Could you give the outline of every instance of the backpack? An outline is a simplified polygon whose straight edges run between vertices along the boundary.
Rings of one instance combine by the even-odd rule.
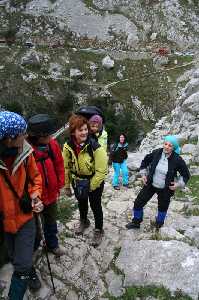
[[[82,106],[75,112],[76,114],[81,115],[87,118],[88,119],[89,119],[94,115],[98,115],[102,117],[103,121],[103,123],[105,122],[105,118],[100,108],[96,107],[97,106],[93,106],[87,105],[89,106]]]
[[[45,183],[46,188],[48,185],[48,179],[47,172],[45,164],[45,161],[49,158],[50,158],[54,166],[54,159],[55,159],[53,151],[51,147],[50,143],[48,144],[49,150],[48,148],[48,153],[47,157],[43,158],[37,158],[36,159],[35,154],[33,150],[33,156],[35,157],[35,161],[38,162],[40,162],[41,163],[44,175]]]

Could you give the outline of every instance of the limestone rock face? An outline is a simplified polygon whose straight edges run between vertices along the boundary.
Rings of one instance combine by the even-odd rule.
[[[180,47],[194,46],[198,44],[198,37],[197,33],[199,28],[197,9],[193,4],[185,4],[178,0],[157,1],[153,3],[143,2],[140,0],[93,0],[91,3],[87,4],[80,0],[56,1],[52,3],[48,1],[38,0],[31,0],[26,7],[27,14],[43,15],[47,13],[60,19],[62,27],[67,26],[73,32],[82,36],[86,35],[90,38],[96,37],[102,40],[111,39],[115,36],[125,35],[127,46],[136,46],[138,42],[145,40],[149,40],[153,41],[162,38],[175,43]],[[151,30],[151,18],[153,18],[153,27]],[[189,29],[194,27],[194,31]],[[147,8],[150,4],[150,10]]]
[[[184,89],[182,89],[181,94],[176,103],[176,106],[171,113],[170,121],[168,117],[164,117],[157,122],[154,129],[150,132],[142,142],[140,148],[141,152],[148,151],[158,147],[162,145],[163,140],[164,136],[170,133],[174,134],[178,139],[180,143],[187,144],[187,140],[194,141],[194,144],[188,145],[184,145],[181,152],[192,155],[188,155],[184,156],[188,163],[194,160],[197,160],[197,154],[198,145],[195,145],[195,141],[198,141],[198,137],[199,131],[198,127],[199,105],[199,93],[198,78],[195,77],[199,69],[195,69],[189,76],[189,80]]]

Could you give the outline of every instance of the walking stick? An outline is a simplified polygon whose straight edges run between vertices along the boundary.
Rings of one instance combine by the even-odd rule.
[[[49,259],[48,255],[48,251],[45,238],[43,227],[42,221],[41,219],[41,215],[39,214],[37,214],[38,224],[41,236],[43,242],[45,255],[46,255],[47,263],[50,275],[52,285],[54,294],[56,293],[53,277],[51,268]]]

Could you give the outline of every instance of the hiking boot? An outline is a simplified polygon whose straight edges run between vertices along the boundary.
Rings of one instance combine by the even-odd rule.
[[[159,230],[163,225],[165,223],[159,223],[155,220],[151,220],[150,223],[150,225],[151,229],[155,228],[157,232],[158,230],[159,232]]]
[[[131,229],[140,229],[140,226],[141,220],[131,219],[133,220],[125,225],[125,226],[128,230]]]
[[[121,187],[117,186],[112,187],[116,190],[120,190],[120,188]]]
[[[53,249],[48,249],[49,252],[53,254],[57,257],[59,257],[65,254],[64,250],[62,250],[59,246]]]
[[[96,229],[95,229],[93,237],[91,244],[93,247],[97,247],[101,244],[104,233],[104,230]]]
[[[80,220],[79,224],[77,228],[75,228],[75,234],[78,235],[82,235],[86,228],[87,229],[90,225],[90,221],[87,219],[86,221]]]
[[[30,272],[30,277],[28,281],[28,286],[30,290],[35,291],[36,291],[41,288],[41,283],[39,278],[34,267],[33,266],[31,273]]]

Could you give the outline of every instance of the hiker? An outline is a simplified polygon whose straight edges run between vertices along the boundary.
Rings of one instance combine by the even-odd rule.
[[[93,136],[96,137],[100,145],[107,151],[107,133],[103,125],[103,120],[101,116],[96,114],[97,115],[94,115],[89,119],[90,131]]]
[[[56,131],[55,124],[54,120],[50,118],[47,114],[38,114],[31,117],[28,122],[28,140],[32,146],[34,151],[33,153],[37,164],[38,169],[42,177],[42,194],[41,198],[44,205],[44,209],[42,213],[43,217],[45,238],[48,251],[52,253],[56,256],[60,256],[64,254],[58,244],[57,231],[57,202],[60,191],[64,186],[64,164],[61,150],[59,145],[56,140],[50,136]],[[36,240],[35,248],[38,248],[40,241],[39,237]]]
[[[44,207],[41,200],[42,184],[42,180],[37,167],[32,151],[32,147],[25,141],[27,124],[25,120],[19,115],[13,112],[5,111],[1,111],[0,114],[0,213],[3,217],[3,225],[4,235],[11,261],[14,267],[8,296],[10,300],[22,300],[28,286],[33,290],[39,289],[41,284],[33,266],[32,260],[36,229],[35,224],[35,219],[33,213],[40,213]]]
[[[129,186],[129,180],[127,164],[127,160],[128,154],[127,155],[128,147],[127,138],[125,134],[120,134],[119,138],[118,139],[110,148],[110,159],[112,162],[114,173],[112,181],[113,188],[116,190],[120,190],[119,182],[120,170],[122,173],[122,183],[124,187],[128,188]]]
[[[77,197],[80,216],[79,226],[76,228],[75,233],[79,235],[83,234],[84,230],[89,227],[90,223],[87,217],[88,211],[88,198],[94,215],[95,223],[95,229],[92,244],[95,248],[101,243],[104,232],[103,227],[103,214],[101,200],[105,176],[107,172],[107,155],[105,151],[96,140],[92,138],[88,135],[89,129],[89,124],[87,119],[80,115],[72,115],[69,120],[69,127],[70,137],[69,141],[64,144],[63,152],[65,171],[65,183],[66,193],[70,195],[70,184],[72,184],[76,199]]]
[[[127,229],[133,229],[140,228],[140,225],[143,220],[143,209],[147,202],[151,199],[154,194],[157,194],[158,202],[158,212],[155,221],[153,225],[158,229],[163,226],[166,217],[170,202],[170,198],[174,195],[176,188],[183,188],[190,178],[190,174],[185,162],[179,155],[180,151],[180,147],[177,140],[175,136],[169,135],[164,138],[163,148],[156,149],[151,153],[145,156],[141,163],[140,172],[144,186],[139,193],[134,203],[133,213],[133,217],[132,222],[128,223],[126,226]],[[181,174],[177,177],[177,173]]]

